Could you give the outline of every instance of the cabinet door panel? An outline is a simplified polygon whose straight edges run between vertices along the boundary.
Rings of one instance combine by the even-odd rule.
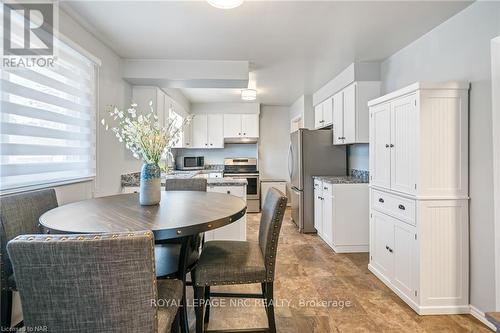
[[[393,249],[394,237],[394,225],[390,217],[372,210],[372,216],[371,220],[372,226],[371,230],[373,231],[372,242],[371,264],[389,280],[392,278],[394,266],[394,259],[390,249]]]
[[[356,140],[356,84],[353,84],[343,90],[343,135],[344,139],[343,141],[345,144],[354,143]]]
[[[223,122],[223,114],[209,114],[207,123],[208,131],[208,148],[224,148]]]
[[[333,144],[343,144],[343,139],[344,133],[343,126],[344,122],[343,113],[344,113],[343,108],[343,92],[340,92],[333,96]]]
[[[391,149],[391,189],[410,194],[415,193],[415,187],[416,181],[415,177],[416,163],[416,138],[417,118],[415,102],[416,95],[411,95],[391,102],[391,143],[393,146]]]
[[[241,123],[242,135],[245,137],[249,137],[254,138],[259,137],[259,115],[257,114],[242,114],[241,117]]]
[[[323,217],[322,219],[323,213],[322,202],[321,198],[322,192],[320,189],[318,189],[314,191],[314,226],[317,231],[318,235],[322,236],[323,232],[323,222],[322,224]]]
[[[415,267],[416,263],[415,248],[415,228],[407,226],[405,223],[397,221],[394,224],[394,268],[393,285],[410,298],[415,298],[415,290],[416,282],[415,280],[417,276]]]
[[[389,145],[391,137],[390,128],[390,123],[391,119],[390,114],[390,104],[384,104],[375,107],[370,110],[370,140],[369,151],[371,184],[387,188],[390,188],[391,172],[391,153]]]
[[[321,103],[314,107],[314,116],[315,128],[321,128],[323,125],[323,104]]]
[[[224,137],[227,138],[231,138],[240,137],[242,133],[241,126],[241,115],[239,114],[224,114]]]
[[[197,114],[193,117],[192,124],[192,148],[207,148],[208,146],[207,135],[208,137],[207,128],[207,115],[201,114]]]
[[[333,246],[333,209],[334,199],[326,193],[328,191],[323,190],[323,199],[324,197],[323,204],[323,238],[325,242],[331,246]]]
[[[323,126],[327,126],[332,124],[333,120],[333,97],[330,98],[323,102],[323,118],[324,122]]]

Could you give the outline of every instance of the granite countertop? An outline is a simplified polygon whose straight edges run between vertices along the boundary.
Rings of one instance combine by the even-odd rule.
[[[352,184],[369,183],[369,172],[364,170],[354,169],[350,169],[350,176],[313,176],[313,178],[317,179],[333,184]]]
[[[325,182],[333,184],[351,184],[368,183],[368,180],[364,178],[349,176],[313,176],[313,178],[318,179]]]
[[[203,170],[186,171],[176,170],[171,173],[167,174],[162,174],[161,179],[162,187],[165,183],[165,179],[187,179],[195,177],[200,174],[215,173],[222,172],[222,170],[207,169]],[[208,186],[242,186],[247,185],[247,179],[217,178],[207,178],[207,182]],[[138,187],[140,183],[140,171],[132,173],[121,175],[121,187]]]

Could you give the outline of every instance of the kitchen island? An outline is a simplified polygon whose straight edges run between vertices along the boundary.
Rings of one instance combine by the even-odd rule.
[[[247,179],[222,178],[222,170],[206,169],[205,170],[183,171],[176,171],[166,174],[162,174],[162,188],[164,188],[166,179],[178,179],[203,178],[207,179],[207,192],[225,193],[242,198],[246,202],[246,195]],[[246,241],[246,214],[241,219],[226,226],[205,233],[205,240],[231,240]],[[125,174],[121,176],[122,193],[139,193],[140,172],[133,173]]]

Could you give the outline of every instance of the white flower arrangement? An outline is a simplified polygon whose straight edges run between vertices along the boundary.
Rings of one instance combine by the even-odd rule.
[[[118,122],[116,126],[111,128],[119,142],[124,142],[126,148],[131,151],[134,157],[138,159],[142,159],[145,163],[160,165],[160,161],[166,158],[170,154],[170,149],[178,142],[180,133],[182,129],[191,119],[191,117],[185,118],[181,125],[177,124],[168,117],[168,123],[166,127],[162,127],[152,107],[152,100],[149,104],[150,109],[148,113],[138,115],[137,108],[137,104],[131,104],[131,107],[125,112],[119,109],[115,106],[110,107],[108,112],[113,121]],[[103,117],[101,124],[108,130],[110,126]]]

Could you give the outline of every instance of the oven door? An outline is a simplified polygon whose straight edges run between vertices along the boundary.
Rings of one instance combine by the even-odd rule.
[[[260,186],[259,177],[258,175],[244,174],[226,174],[225,173],[224,178],[241,179],[246,179],[248,183],[247,186],[247,200],[258,199],[260,199]]]

